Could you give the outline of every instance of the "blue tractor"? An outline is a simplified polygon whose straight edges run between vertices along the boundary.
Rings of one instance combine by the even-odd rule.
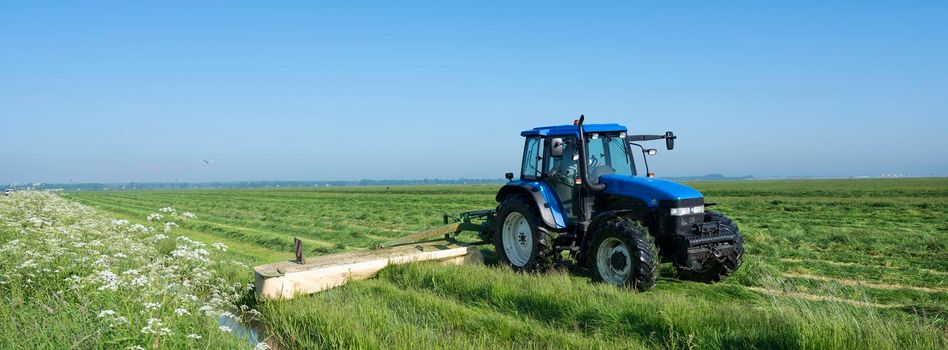
[[[488,226],[481,232],[485,239],[493,242],[500,261],[518,271],[530,272],[548,269],[567,252],[580,266],[585,266],[594,280],[643,291],[654,287],[660,262],[674,263],[679,278],[712,283],[733,272],[742,264],[743,240],[736,224],[720,213],[705,210],[711,203],[705,203],[701,193],[686,185],[656,178],[648,170],[646,155],[654,155],[655,150],[646,148],[635,142],[665,139],[667,150],[673,149],[676,137],[670,132],[660,135],[629,135],[626,127],[616,124],[585,124],[583,115],[571,125],[533,128],[520,134],[526,137],[519,180],[511,172],[506,175],[508,182],[496,194],[497,210],[477,213],[488,215]],[[643,153],[644,176],[634,160],[636,153]]]

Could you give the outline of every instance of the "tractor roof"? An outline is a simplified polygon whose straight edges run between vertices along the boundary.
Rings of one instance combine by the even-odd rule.
[[[578,136],[578,127],[574,125],[561,125],[555,126],[539,127],[521,132],[521,136]],[[585,124],[584,127],[586,133],[594,132],[598,133],[613,132],[626,132],[628,128],[614,123],[612,124]]]

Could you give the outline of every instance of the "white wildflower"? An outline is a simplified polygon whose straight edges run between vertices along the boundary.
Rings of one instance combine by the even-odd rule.
[[[216,242],[211,245],[212,247],[225,252],[229,249],[228,248],[224,243],[218,242]]]
[[[148,278],[145,276],[139,276],[132,279],[129,283],[129,285],[135,287],[143,287],[147,285],[148,283]]]
[[[23,261],[21,264],[20,263],[17,267],[17,269],[26,269],[31,268],[37,266],[37,265],[34,260],[31,259]]]
[[[149,318],[146,326],[142,328],[141,333],[147,334],[168,335],[172,333],[170,329],[164,326],[163,322],[159,319],[153,318]]]
[[[197,217],[196,215],[190,212],[184,212],[180,214],[180,217],[183,219],[196,219]]]
[[[110,328],[116,325],[121,324],[128,324],[127,318],[122,316],[117,316],[116,312],[112,310],[103,310],[99,312],[97,317],[105,319],[109,321]]]
[[[35,226],[42,226],[44,223],[45,222],[41,219],[34,217],[30,217],[30,218],[26,220]]]
[[[230,333],[232,330],[230,327],[226,326],[220,326],[219,329],[224,332]]]
[[[170,207],[159,208],[159,212],[168,213],[172,214],[176,213],[176,210],[174,208]]]
[[[120,219],[114,219],[110,222],[115,226],[123,226],[129,224],[129,222],[128,220]]]
[[[189,315],[190,313],[187,309],[181,308],[176,308],[174,311],[177,316]]]
[[[100,291],[105,290],[109,290],[116,291],[118,288],[118,278],[115,274],[108,270],[104,270],[95,275],[95,279],[103,284],[97,289]]]
[[[161,303],[157,303],[147,302],[143,304],[143,305],[146,310],[156,310],[160,308],[161,308],[162,304]]]
[[[193,247],[199,248],[207,246],[202,242],[193,240],[185,236],[180,236],[176,238],[177,241],[181,241],[186,242]]]
[[[193,334],[187,334],[187,338],[197,340],[203,338],[200,335],[191,333]]]
[[[259,342],[254,346],[253,350],[270,350],[271,348],[269,345],[264,342]]]
[[[159,221],[163,218],[162,217],[160,214],[154,213],[147,216],[147,221],[151,222],[154,221]]]
[[[179,227],[176,223],[172,222],[165,222],[163,228],[163,232],[167,234],[168,233],[169,233],[174,229]]]
[[[178,245],[176,249],[171,252],[171,256],[178,258],[182,258],[187,260],[191,260],[207,262],[210,260],[206,257],[210,254],[207,250],[201,249],[190,249],[187,247],[182,245]]]
[[[15,239],[8,242],[2,247],[0,247],[0,253],[16,251],[19,246],[19,239]]]
[[[80,277],[76,275],[71,275],[71,276],[64,279],[64,281],[69,283],[70,285],[70,289],[79,289],[81,280],[81,277]]]

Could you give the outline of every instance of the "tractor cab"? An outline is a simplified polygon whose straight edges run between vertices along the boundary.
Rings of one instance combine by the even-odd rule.
[[[580,158],[578,128],[575,124],[559,126],[534,128],[520,133],[526,138],[520,179],[527,181],[542,181],[551,187],[563,209],[563,213],[569,222],[575,220],[578,213],[574,205],[583,181],[580,175]],[[590,172],[590,181],[597,182],[602,175],[614,174],[634,177],[637,173],[631,145],[626,141],[628,129],[617,124],[594,124],[586,126],[586,146],[589,153],[586,165]]]
[[[743,246],[736,224],[719,213],[706,213],[703,195],[689,186],[656,178],[648,169],[647,157],[656,153],[637,142],[665,140],[667,150],[673,150],[676,137],[671,131],[661,135],[631,135],[626,127],[616,124],[585,124],[583,115],[571,125],[537,127],[520,133],[525,139],[519,179],[507,173],[509,182],[498,191],[493,240],[500,259],[517,270],[530,271],[546,268],[556,260],[559,252],[566,251],[579,263],[587,265],[595,279],[645,290],[654,284],[657,263],[673,261],[682,278],[705,281],[715,281],[737,269],[742,260]]]

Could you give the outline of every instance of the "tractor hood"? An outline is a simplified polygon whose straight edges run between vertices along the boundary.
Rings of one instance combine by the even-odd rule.
[[[658,207],[660,201],[675,201],[688,199],[703,198],[702,194],[696,190],[688,186],[667,180],[638,176],[632,176],[612,174],[600,176],[599,182],[606,185],[604,192],[612,195],[636,198],[642,200],[650,207]]]

